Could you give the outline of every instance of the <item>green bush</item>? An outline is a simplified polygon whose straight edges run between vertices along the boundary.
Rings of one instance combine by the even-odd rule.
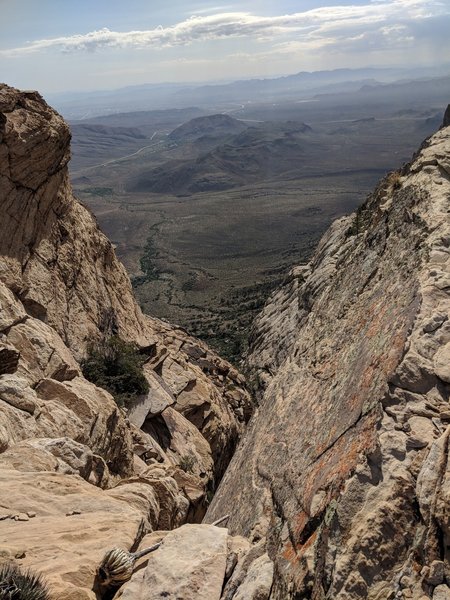
[[[196,463],[196,461],[195,457],[191,454],[187,454],[180,457],[179,464],[180,468],[187,473],[191,473],[193,472],[193,468]]]
[[[82,361],[81,365],[84,376],[90,381],[110,392],[119,406],[128,406],[133,399],[148,392],[149,386],[142,369],[145,359],[140,353],[136,345],[132,343],[126,342],[117,336],[112,336],[90,347],[86,358]]]
[[[50,597],[46,586],[41,576],[7,562],[0,567],[0,600],[49,600]]]

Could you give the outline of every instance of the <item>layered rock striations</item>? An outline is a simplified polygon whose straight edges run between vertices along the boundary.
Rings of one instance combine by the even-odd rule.
[[[105,550],[117,545],[128,549],[138,545],[143,535],[156,529],[166,530],[202,516],[210,496],[223,473],[252,408],[242,377],[235,369],[182,330],[142,315],[134,299],[130,283],[107,238],[101,233],[91,213],[74,199],[68,177],[70,131],[64,121],[36,92],[22,92],[0,84],[0,550],[0,560],[13,560],[46,574],[54,598],[96,598],[93,589],[95,570]],[[84,379],[79,364],[91,342],[115,335],[137,344],[146,359],[144,370],[150,390],[125,416],[109,393]]]
[[[273,295],[257,321],[247,365],[258,375],[262,386],[260,405],[207,513],[207,522],[230,511],[229,529],[263,546],[275,568],[270,599],[336,599],[450,598],[449,446],[450,424],[450,129],[447,116],[442,129],[425,142],[410,164],[383,180],[357,213],[336,221],[321,241],[310,265],[293,270],[283,287]]]

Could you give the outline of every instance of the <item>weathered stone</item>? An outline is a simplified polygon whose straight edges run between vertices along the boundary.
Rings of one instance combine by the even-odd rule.
[[[233,598],[237,600],[268,600],[272,587],[274,565],[268,556],[264,554],[252,562],[244,579]]]
[[[145,396],[137,398],[132,404],[127,413],[128,418],[136,427],[140,428],[148,417],[156,416],[165,410],[166,408],[175,404],[176,400],[170,389],[156,373],[147,367],[144,372],[149,385],[149,391]]]
[[[12,292],[0,280],[0,332],[4,332],[14,325],[23,321],[26,319],[26,313],[21,303],[17,301]],[[0,266],[0,277],[2,272]]]
[[[220,600],[225,573],[227,552],[227,530],[217,527],[201,525],[185,525],[180,528],[167,534],[164,538],[162,545],[158,550],[149,555],[146,566],[134,574],[130,582],[122,588],[120,598],[124,600],[155,600],[161,598],[191,600]]]
[[[144,514],[126,501],[114,498],[79,478],[55,473],[24,473],[2,469],[0,471],[0,484],[2,491],[2,502],[10,511],[15,510],[26,518],[15,521],[9,520],[3,521],[0,530],[0,546],[14,555],[19,550],[26,549],[26,555],[21,564],[43,573],[53,592],[58,593],[77,588],[91,590],[94,582],[95,570],[105,551],[115,546],[130,548],[141,530]],[[39,515],[34,518],[27,516],[31,511]]]
[[[432,598],[434,599],[432,600],[450,600],[450,588],[445,585],[439,585],[434,589]]]
[[[444,322],[448,320],[448,315],[444,313],[439,313],[432,316],[431,319],[426,322],[423,326],[423,331],[427,333],[431,333],[435,331],[441,327]]]
[[[236,566],[243,557],[247,554],[250,549],[250,543],[247,539],[240,536],[235,536],[233,537],[228,537],[228,550],[226,568],[226,580],[228,581],[232,575],[234,570]]]
[[[428,584],[433,586],[437,586],[443,583],[444,579],[444,562],[436,560],[431,563],[429,568],[429,572],[425,579]]]
[[[50,584],[52,599],[94,599],[93,576],[103,552],[114,544],[131,548],[146,531],[155,527],[172,528],[191,517],[202,518],[206,491],[224,471],[251,410],[251,400],[237,371],[188,333],[142,314],[133,296],[130,281],[106,237],[100,231],[93,215],[73,198],[68,172],[70,131],[60,116],[35,92],[21,92],[0,83],[0,274],[0,469],[3,515],[25,515],[29,522],[3,519],[0,544],[9,557],[24,556],[24,565],[44,573]],[[110,394],[84,379],[79,363],[91,345],[114,334],[137,345],[147,359],[144,369],[150,384],[150,393],[128,422]],[[171,385],[177,393],[184,389],[183,406],[191,416],[199,405],[208,407],[198,425],[169,408],[176,401]],[[153,437],[136,429],[146,420],[154,419]],[[193,473],[185,473],[175,466],[181,462],[189,469],[191,454],[194,458]],[[197,384],[195,392],[182,386],[182,380]],[[204,370],[198,363],[202,360],[213,366]],[[168,441],[164,450],[157,440]],[[233,397],[226,394],[233,387]]]
[[[20,356],[20,352],[11,346],[5,345],[0,342],[0,375],[4,374],[13,373],[17,370]]]
[[[259,542],[253,546],[247,545],[247,547],[242,547],[237,556],[238,560],[223,590],[222,596],[221,600],[231,600],[234,596],[236,592],[243,583],[252,564],[257,559],[265,554],[265,546],[263,542]],[[241,540],[241,536],[233,536],[229,541],[230,547],[234,547],[235,543],[231,540]]]
[[[229,511],[229,532],[264,541],[276,566],[271,598],[332,598],[336,600],[400,597],[400,578],[409,577],[405,594],[423,595],[419,573],[422,566],[440,558],[442,549],[450,545],[448,435],[438,414],[448,410],[450,315],[448,242],[450,234],[448,203],[450,181],[446,168],[450,153],[450,129],[442,129],[428,140],[401,173],[398,186],[386,178],[354,216],[337,220],[323,237],[308,267],[290,276],[257,317],[247,364],[262,384],[262,398],[244,440],[233,459],[206,515],[208,523]]]
[[[437,376],[443,381],[450,384],[450,343],[449,343],[439,349],[436,354],[434,358],[434,365]]]

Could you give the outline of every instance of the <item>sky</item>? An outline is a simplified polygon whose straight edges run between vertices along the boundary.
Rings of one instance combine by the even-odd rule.
[[[239,2],[192,0],[0,0],[0,81],[24,89],[37,89],[43,92],[85,91],[116,88],[147,83],[220,81],[256,77],[269,77],[322,69],[394,66],[437,66],[450,60],[450,0],[276,0],[243,0]]]

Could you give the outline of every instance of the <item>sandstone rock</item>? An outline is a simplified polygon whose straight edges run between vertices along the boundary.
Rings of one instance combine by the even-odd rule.
[[[27,381],[21,377],[15,375],[11,376],[5,375],[0,376],[0,400],[15,408],[33,415],[36,409],[39,405],[39,402],[35,393],[28,385]]]
[[[435,371],[438,377],[443,381],[450,384],[450,343],[449,343],[439,349],[434,358],[434,365]]]
[[[442,312],[432,316],[430,320],[425,323],[423,327],[423,331],[427,333],[431,333],[435,331],[441,327],[444,322],[448,320],[448,315]]]
[[[433,600],[450,600],[450,588],[445,585],[439,585],[434,589],[433,594]]]
[[[443,583],[444,579],[444,562],[435,560],[431,563],[428,574],[426,578],[427,583],[433,586],[437,586]]]
[[[14,373],[17,369],[20,357],[20,353],[14,348],[10,346],[5,345],[0,342],[0,375],[10,373]]]
[[[248,542],[244,546],[240,548],[237,556],[238,560],[233,570],[224,587],[221,600],[231,600],[245,580],[248,572],[254,561],[261,557],[265,554],[265,549],[264,545],[261,541],[252,547]],[[240,545],[239,540],[243,539],[239,536],[229,537],[229,549],[235,547],[236,542]]]
[[[159,440],[161,445],[168,456],[173,458],[173,461],[179,464],[189,461],[185,468],[189,469],[192,473],[199,475],[203,474],[203,477],[210,479],[213,473],[213,464],[209,445],[205,439],[191,423],[175,410],[169,407],[161,414],[159,423],[164,423],[166,430],[166,437]],[[153,435],[157,435],[158,424],[155,428],[154,419],[150,419],[144,424],[143,429]]]
[[[48,326],[35,319],[27,319],[24,323],[20,323],[11,328],[6,338],[8,342],[20,352],[20,361],[18,367],[18,374],[26,378],[33,385],[41,379],[48,377],[59,381],[70,380],[80,374],[80,369],[73,357],[58,335]]]
[[[124,600],[131,599],[136,600],[143,599],[148,600],[166,598],[189,600],[220,600],[222,587],[225,573],[227,550],[227,529],[202,525],[185,525],[180,528],[167,534],[164,538],[162,546],[156,551],[148,556],[147,565],[139,571],[135,572],[130,582],[122,588],[120,597]]]
[[[247,363],[261,383],[261,400],[244,439],[227,470],[205,519],[209,523],[228,511],[230,533],[263,540],[276,567],[271,598],[332,598],[338,600],[424,596],[419,575],[422,567],[442,558],[450,544],[448,434],[438,416],[448,410],[448,345],[450,341],[449,248],[450,224],[448,220],[450,130],[445,127],[425,142],[410,164],[402,169],[399,188],[383,180],[356,215],[337,220],[322,239],[308,267],[287,279],[282,288],[274,293],[257,320]],[[409,582],[402,592],[400,578],[407,576]],[[224,592],[237,576],[239,564]]]
[[[248,570],[244,580],[239,587],[236,593],[233,597],[237,600],[269,600],[273,578],[273,563],[267,555],[263,555],[253,561]]]
[[[105,550],[115,544],[130,548],[151,527],[176,527],[190,515],[203,516],[206,489],[220,478],[250,415],[252,403],[239,373],[205,346],[181,330],[143,315],[135,302],[129,280],[109,241],[100,231],[91,213],[73,198],[67,169],[70,133],[62,118],[35,92],[21,92],[0,83],[0,201],[3,216],[0,225],[0,454],[0,476],[6,501],[4,514],[25,514],[30,521],[3,520],[0,544],[11,557],[25,552],[24,564],[40,570],[49,578],[53,598],[96,598],[92,588],[94,570]],[[109,393],[84,380],[79,363],[92,343],[114,334],[137,344],[146,357],[145,372],[150,382],[150,393],[127,421]],[[193,473],[181,473],[176,466],[185,455],[194,457]],[[193,422],[171,408],[183,392],[180,405]],[[151,435],[136,429],[147,421],[152,421]]]
[[[162,412],[168,407],[173,405],[176,401],[168,386],[155,372],[148,368],[144,370],[150,389],[148,393],[145,397],[139,397],[128,410],[127,417],[136,427],[140,428],[148,417],[156,416]]]
[[[35,447],[27,442],[22,442],[13,445],[4,452],[1,456],[1,467],[7,469],[13,469],[24,472],[37,472],[42,471],[57,472],[59,467],[58,460],[50,453],[43,449]]]
[[[0,473],[0,484],[2,491],[2,502],[7,509],[26,516],[26,520],[4,520],[0,529],[0,546],[15,556],[18,550],[26,549],[26,555],[21,564],[43,573],[56,596],[69,591],[89,594],[94,582],[95,570],[105,551],[115,546],[130,548],[140,534],[144,515],[127,502],[114,498],[79,478],[55,473],[22,473],[1,468]],[[27,515],[34,511],[37,516],[33,519]]]
[[[26,320],[26,313],[21,303],[17,301],[12,292],[0,281],[0,332],[7,331],[12,326]]]
[[[240,536],[233,537],[228,537],[228,550],[225,577],[226,575],[226,580],[229,580],[233,573],[236,566],[241,560],[250,550],[250,543],[247,539]]]

